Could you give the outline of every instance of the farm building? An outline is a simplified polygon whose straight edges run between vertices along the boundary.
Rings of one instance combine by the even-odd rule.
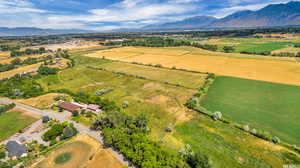
[[[93,104],[89,104],[88,106],[87,104],[87,109],[95,112],[101,112],[101,107],[99,105]]]
[[[27,147],[16,141],[9,141],[6,145],[6,149],[8,152],[8,156],[11,158],[18,158],[26,156],[28,152]]]
[[[65,110],[72,112],[76,111],[81,110],[81,107],[75,104],[68,102],[63,102],[59,104],[59,107]]]

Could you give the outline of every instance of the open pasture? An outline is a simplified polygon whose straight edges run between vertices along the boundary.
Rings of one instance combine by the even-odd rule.
[[[31,124],[38,119],[37,118],[37,117],[32,115],[28,115],[27,112],[25,112],[21,110],[15,109],[13,109],[10,111],[0,115],[0,141],[4,140],[9,137],[17,133]]]
[[[300,96],[300,87],[288,85],[251,80],[228,77],[217,77],[217,79],[209,90],[207,95],[201,102],[203,106],[212,111],[221,111],[224,116],[239,123],[246,124],[255,128],[265,130],[292,144],[300,145],[300,125],[299,121],[300,119],[299,111],[300,105],[298,101]]]
[[[177,85],[177,84],[188,88],[195,88],[193,89],[199,88],[203,85],[206,79],[207,75],[208,74],[200,73],[194,73],[178,70],[171,69],[157,68],[150,66],[138,65],[129,63],[119,62],[111,61],[113,62],[104,63],[99,66],[109,71],[120,72],[137,75],[140,76],[145,77],[152,80],[163,82],[167,82],[172,84]]]
[[[219,75],[230,76],[249,79],[295,85],[300,85],[300,65],[295,58],[278,57],[249,55],[245,54],[231,53],[214,52],[191,47],[180,47],[162,48],[128,47],[121,47],[123,48],[118,48],[87,54],[85,56],[102,58],[103,56],[109,59],[119,60],[129,62],[138,62],[146,64],[160,64],[166,67],[174,67],[204,72],[210,72]],[[185,51],[189,54],[181,55],[173,55],[161,53],[159,54],[153,54],[163,50],[172,52],[176,51],[181,52]],[[126,53],[130,51],[132,55],[128,57]],[[139,53],[144,52],[143,55]]]
[[[38,81],[46,90],[69,89],[74,92],[83,92],[93,94],[97,91],[103,89],[111,88],[114,90],[102,96],[102,97],[114,100],[120,107],[124,101],[129,101],[129,107],[124,110],[127,112],[136,115],[136,114],[143,113],[148,114],[150,118],[150,125],[153,129],[152,136],[157,139],[165,133],[164,129],[170,124],[175,124],[177,121],[188,120],[188,110],[184,105],[191,96],[197,92],[197,89],[187,89],[187,88],[170,85],[163,82],[140,79],[133,77],[123,75],[119,75],[108,71],[97,70],[85,67],[90,60],[92,60],[92,66],[105,64],[99,59],[83,57],[77,60],[80,66],[62,71],[56,75],[48,76]],[[96,60],[100,60],[98,64]]]

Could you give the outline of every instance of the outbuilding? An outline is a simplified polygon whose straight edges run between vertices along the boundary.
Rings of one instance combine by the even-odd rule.
[[[81,107],[72,103],[68,102],[63,102],[59,104],[59,107],[65,110],[72,112],[78,111],[82,108]]]

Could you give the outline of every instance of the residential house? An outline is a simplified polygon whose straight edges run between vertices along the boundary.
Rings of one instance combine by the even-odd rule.
[[[9,157],[14,159],[27,156],[28,151],[26,146],[16,141],[9,141],[6,145],[6,150],[8,151],[8,155]]]

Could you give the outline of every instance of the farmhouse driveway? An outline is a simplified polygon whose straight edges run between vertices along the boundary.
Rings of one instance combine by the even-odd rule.
[[[53,119],[55,119],[61,122],[68,121],[66,122],[73,123],[74,125],[74,127],[76,127],[79,133],[88,135],[93,138],[100,142],[102,145],[103,143],[103,138],[99,132],[97,131],[91,130],[91,129],[87,127],[77,123],[69,119],[70,116],[71,118],[71,113],[67,112],[63,112],[61,113],[50,110],[42,110],[26,105],[16,102],[13,101],[7,98],[0,98],[0,104],[8,104],[15,103],[17,108],[23,109],[30,112],[43,116],[48,116]],[[128,166],[131,164],[129,162],[125,161],[125,158],[119,153],[111,148],[108,148],[122,163]],[[23,134],[28,134],[28,131],[32,130],[30,129]],[[17,138],[13,136],[12,136],[11,138]],[[8,139],[11,140],[15,140],[13,139]],[[36,123],[33,124],[37,124],[37,121]]]

